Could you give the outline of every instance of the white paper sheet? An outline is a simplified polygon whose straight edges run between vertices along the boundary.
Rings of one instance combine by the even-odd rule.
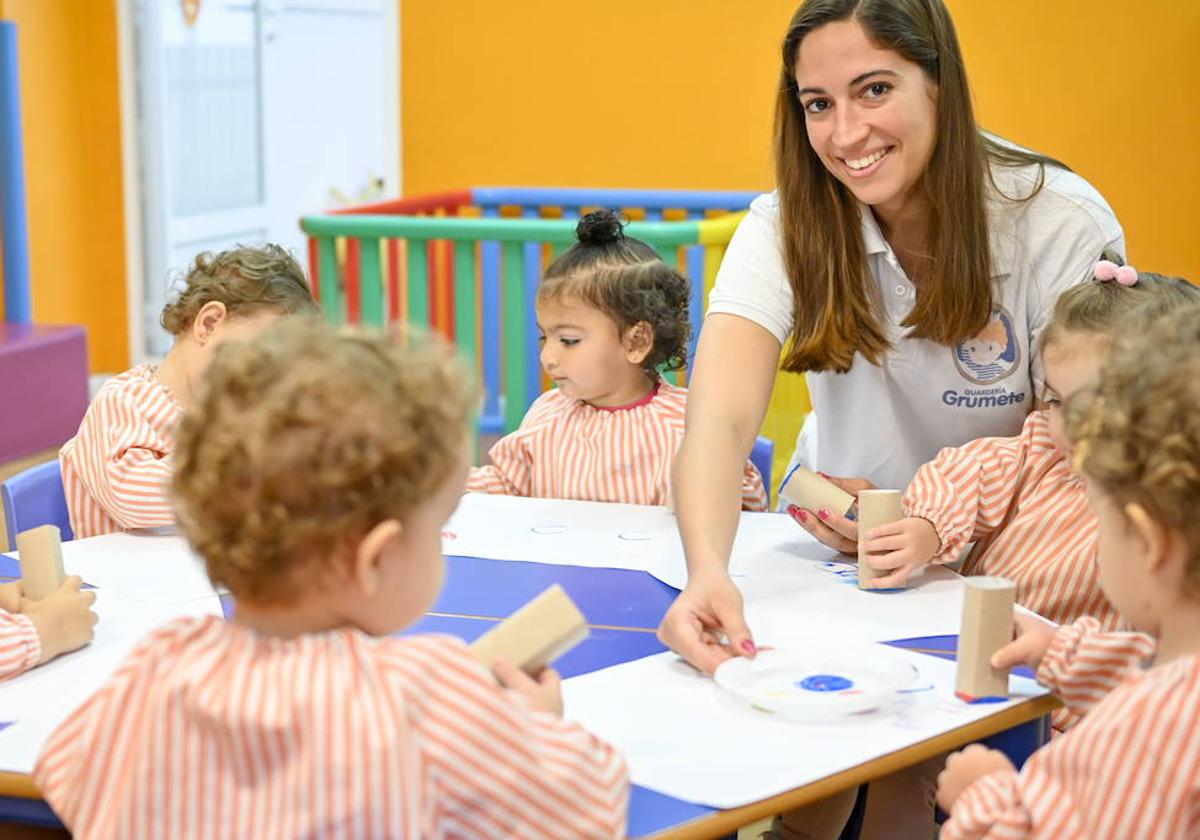
[[[650,556],[679,541],[674,516],[664,507],[660,507],[472,494],[465,494],[459,506],[443,530],[443,549],[445,553],[489,559],[610,568],[645,569]]]
[[[895,591],[871,591],[857,589],[855,564],[807,561],[798,561],[805,568],[786,573],[764,573],[734,580],[743,592],[746,618],[757,643],[784,646],[791,639],[836,632],[836,637],[861,641],[889,641],[901,638],[958,634],[961,624],[963,578],[942,566],[930,566],[910,579],[908,588]]]
[[[913,663],[920,675],[913,688],[929,688],[904,695],[899,709],[859,716],[849,723],[810,725],[783,720],[744,705],[668,652],[567,680],[563,685],[566,714],[617,747],[629,761],[634,782],[669,796],[718,808],[738,807],[804,785],[993,714],[1020,700],[1046,693],[1032,681],[1014,677],[1009,684],[1013,699],[1003,704],[967,705],[953,697],[955,664],[926,655],[880,646],[880,654]],[[828,644],[836,644],[836,635],[827,634]]]
[[[205,573],[202,560],[192,552],[182,536],[141,533],[114,533],[96,537],[66,542],[62,545],[64,568],[68,574],[78,575],[87,583],[106,590],[122,593],[143,602],[159,604],[180,604],[214,595],[216,591]],[[19,552],[11,555],[19,558]]]
[[[648,572],[676,588],[682,588],[687,578],[684,555],[675,517],[664,507],[467,494],[443,531],[444,553],[500,560],[520,560],[552,564],[631,569]],[[798,561],[824,562],[840,555],[816,541],[784,514],[742,512],[731,556],[730,573],[737,578],[765,573],[803,571],[808,567]]]
[[[809,574],[816,565],[827,563],[844,556],[822,544],[796,524],[789,515],[778,513],[742,512],[730,556],[729,573],[736,580],[764,575]],[[647,569],[657,577],[675,588],[682,589],[688,579],[682,542],[676,529],[675,533],[654,548]]]
[[[123,593],[98,589],[94,608],[99,618],[93,642],[79,650],[63,656],[0,684],[0,722],[13,724],[0,731],[0,771],[30,773],[43,743],[50,733],[90,695],[104,684],[137,643],[154,628],[181,616],[222,615],[220,601],[215,595],[175,605],[151,605]]]

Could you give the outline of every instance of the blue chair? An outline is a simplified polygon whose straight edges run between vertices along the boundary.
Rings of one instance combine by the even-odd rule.
[[[62,480],[59,462],[55,460],[28,469],[10,478],[0,485],[0,498],[2,498],[9,549],[15,549],[17,533],[48,524],[57,525],[64,541],[73,539]]]
[[[750,455],[750,460],[758,470],[763,481],[764,486],[770,495],[772,484],[772,468],[774,452],[774,444],[772,440],[759,436],[756,441]]]

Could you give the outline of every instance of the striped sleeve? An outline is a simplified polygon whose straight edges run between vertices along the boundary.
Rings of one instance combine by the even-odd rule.
[[[0,680],[12,678],[37,665],[41,658],[42,652],[41,641],[34,623],[28,616],[0,610]]]
[[[625,762],[614,749],[576,724],[531,708],[523,698],[497,685],[460,642],[446,643],[437,656],[437,682],[431,684],[418,725],[427,777],[434,783],[430,836],[441,836],[447,825],[457,825],[473,836],[520,836],[544,838],[616,838],[625,836],[630,782]]]
[[[1001,840],[1017,840],[1030,836],[1033,829],[1032,818],[1020,797],[1017,773],[1005,770],[988,774],[976,780],[961,793],[953,805],[951,819],[944,824],[939,836],[940,840],[981,840],[986,837]]]
[[[742,510],[759,512],[767,510],[768,503],[767,492],[760,474],[754,464],[748,461],[744,469],[741,490]]]
[[[531,454],[515,433],[502,438],[488,452],[493,463],[487,465],[471,467],[468,474],[465,492],[518,496],[529,496],[532,461]]]
[[[967,543],[987,537],[1001,524],[1014,493],[1018,491],[1023,473],[1036,468],[1035,461],[1047,457],[1044,447],[1037,444],[1038,426],[1027,419],[1020,436],[1008,438],[999,437],[978,439],[960,447],[942,449],[935,459],[920,468],[904,495],[904,505],[908,516],[927,519],[934,527],[942,544],[935,562],[950,562],[957,558]],[[1021,453],[1026,452],[1025,467],[1021,468]]]
[[[509,480],[507,475],[496,463],[488,465],[470,467],[465,486],[465,492],[498,495],[526,496],[530,494],[521,492],[517,484]]]
[[[88,410],[78,434],[63,450],[65,490],[74,525],[91,501],[121,529],[155,527],[172,524],[176,521],[166,494],[171,475],[170,442],[163,431],[178,418],[179,407],[161,392],[142,382],[131,382],[127,387],[103,389]],[[94,531],[83,522],[81,537],[91,535]]]
[[[1052,690],[1074,712],[1085,714],[1134,673],[1138,672],[1155,651],[1155,642],[1149,635],[1130,632],[1103,632],[1099,621],[1091,617],[1084,617],[1060,628],[1037,670],[1037,680]]]
[[[543,428],[552,418],[561,402],[557,391],[549,391],[539,396],[530,407],[517,430],[503,437],[492,446],[488,453],[492,464],[470,468],[466,484],[466,492],[470,492],[528,497],[534,494],[535,449]]]
[[[1200,823],[1200,744],[1194,736],[1200,721],[1200,666],[1195,657],[1182,657],[1131,676],[1103,699],[1077,727],[1055,739],[1031,756],[1018,775],[1010,771],[987,774],[972,782],[952,805],[950,816],[940,835],[943,840],[1050,838],[1057,840],[1091,840],[1095,838],[1194,838]],[[1098,641],[1098,633],[1078,640],[1076,655],[1080,657],[1088,644]],[[1128,659],[1115,655],[1111,674],[1119,673]],[[1128,650],[1145,649],[1144,640],[1133,643]]]

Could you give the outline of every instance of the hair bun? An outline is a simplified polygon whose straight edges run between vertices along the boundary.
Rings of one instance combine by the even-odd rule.
[[[624,238],[622,221],[614,211],[605,209],[600,209],[588,213],[581,218],[576,227],[576,237],[581,244],[603,246],[617,242]]]

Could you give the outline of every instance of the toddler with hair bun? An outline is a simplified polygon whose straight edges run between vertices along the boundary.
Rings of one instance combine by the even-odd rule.
[[[689,280],[663,262],[649,245],[624,235],[621,221],[612,211],[602,210],[586,214],[577,226],[577,242],[549,266],[535,301],[543,368],[556,387],[535,400],[518,429],[490,449],[491,465],[472,468],[466,488],[472,492],[649,505],[668,505],[671,467],[684,433],[686,390],[664,381],[659,371],[683,368],[690,331],[688,310]],[[767,493],[755,467],[747,461],[742,478],[743,509],[765,511]]]

